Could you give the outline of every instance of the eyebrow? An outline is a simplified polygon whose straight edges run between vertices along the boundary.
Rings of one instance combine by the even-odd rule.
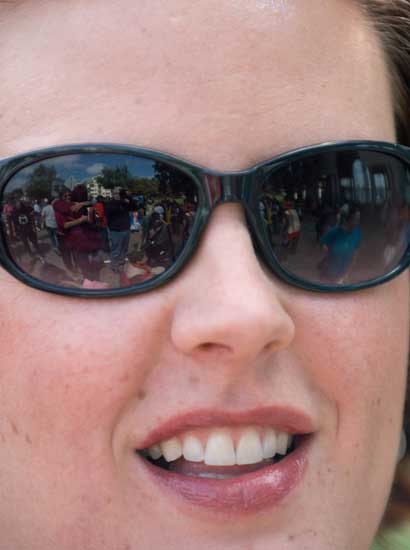
[[[0,8],[2,12],[6,13],[17,8],[21,6],[25,3],[26,0],[0,0]]]
[[[0,6],[4,5],[10,7],[16,7],[19,5],[23,4],[25,0],[0,0]]]
[[[22,2],[20,1],[22,0],[0,0],[0,7],[3,7],[1,6],[12,8],[10,7],[15,7]]]

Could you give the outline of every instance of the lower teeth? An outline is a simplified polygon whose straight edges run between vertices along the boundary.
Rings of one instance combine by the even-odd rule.
[[[205,473],[201,473],[193,474],[194,473],[186,474],[190,477],[208,478],[213,479],[229,479],[233,477],[235,477],[235,475],[224,474],[220,473],[209,473],[203,472]]]
[[[239,474],[235,474],[208,472],[200,472],[196,473],[192,473],[186,474],[193,477],[199,477],[221,479],[225,479],[234,477]],[[148,456],[144,456],[144,458],[154,465],[168,471],[172,471],[172,463],[168,462],[162,457],[156,460],[155,460]],[[261,463],[261,467],[264,466],[277,463],[284,459],[287,455],[283,456],[279,455],[276,455],[275,458],[268,460],[264,460],[264,464]],[[290,450],[286,453],[289,454]]]

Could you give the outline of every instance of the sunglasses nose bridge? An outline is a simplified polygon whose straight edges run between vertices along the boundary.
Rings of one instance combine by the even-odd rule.
[[[235,173],[230,173],[208,174],[205,177],[211,204],[214,207],[220,204],[231,202],[239,203],[243,202],[247,192],[247,187],[250,185],[253,178],[253,172],[237,172]]]

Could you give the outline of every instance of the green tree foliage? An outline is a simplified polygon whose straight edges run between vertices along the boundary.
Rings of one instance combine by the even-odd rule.
[[[47,166],[43,164],[39,164],[33,171],[29,177],[25,188],[27,196],[32,200],[41,200],[50,196],[53,186],[57,179],[56,174],[56,170],[54,166]]]
[[[193,201],[195,193],[195,189],[189,177],[185,175],[179,170],[160,162],[154,163],[154,174],[152,178],[146,177],[135,177],[130,174],[127,166],[104,167],[101,174],[96,179],[97,183],[107,189],[114,189],[116,186],[129,191],[134,195],[143,195],[147,198],[158,199],[170,197],[183,197]]]
[[[147,198],[154,198],[158,196],[159,192],[159,188],[158,181],[152,178],[142,178],[132,177],[130,174],[127,166],[123,165],[114,168],[104,167],[101,174],[96,179],[97,183],[107,189],[113,189],[116,187],[121,187],[122,189],[130,191],[133,195],[143,195]]]
[[[128,189],[132,186],[133,180],[129,173],[128,167],[125,165],[122,166],[117,166],[114,168],[104,167],[101,175],[97,176],[96,180],[100,186],[101,185],[107,189],[113,189],[116,187],[120,187],[124,189]]]
[[[142,195],[146,198],[155,198],[159,196],[159,188],[158,181],[154,179],[148,178],[136,178],[133,182],[130,191],[135,195]]]
[[[196,190],[190,178],[178,169],[160,162],[154,163],[155,176],[159,183],[159,191],[162,196],[169,197],[184,196],[188,201],[193,202],[196,194]]]

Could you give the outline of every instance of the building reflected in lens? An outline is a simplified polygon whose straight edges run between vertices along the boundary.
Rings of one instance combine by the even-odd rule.
[[[35,163],[19,171],[6,185],[3,204],[3,216],[7,245],[16,264],[23,270],[37,279],[61,286],[94,289],[109,289],[122,288],[144,282],[160,275],[174,263],[190,236],[198,204],[196,186],[189,177],[172,166],[146,158],[116,154],[86,153],[62,156]]]

